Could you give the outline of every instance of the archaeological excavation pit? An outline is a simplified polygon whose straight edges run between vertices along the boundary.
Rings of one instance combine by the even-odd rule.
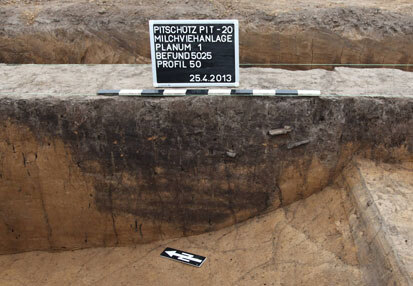
[[[96,96],[96,90],[135,87],[151,88],[150,66],[120,65],[95,66],[85,65],[0,65],[0,285],[182,285],[196,280],[199,284],[226,285],[407,285],[412,282],[412,234],[411,225],[413,193],[413,100],[411,95],[413,74],[405,71],[390,69],[360,69],[338,68],[334,70],[289,71],[276,69],[241,69],[242,88],[264,89],[273,86],[294,89],[321,89],[322,96],[239,97],[235,96],[149,97]],[[167,246],[208,256],[206,263],[198,269],[160,258],[159,253]]]

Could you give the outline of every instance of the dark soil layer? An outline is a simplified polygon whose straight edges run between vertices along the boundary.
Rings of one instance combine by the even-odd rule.
[[[40,249],[69,249],[95,246],[140,243],[170,237],[194,234],[218,229],[309,196],[330,184],[355,154],[378,161],[393,162],[412,159],[413,98],[407,98],[241,98],[207,97],[161,99],[107,98],[95,99],[67,97],[17,98],[2,96],[0,100],[0,203],[2,215],[0,253]],[[269,136],[268,130],[290,126],[292,131],[282,136]]]

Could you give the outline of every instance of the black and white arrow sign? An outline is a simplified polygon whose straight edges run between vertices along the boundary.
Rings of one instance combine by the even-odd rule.
[[[194,266],[199,267],[203,264],[206,259],[206,257],[194,254],[171,248],[168,247],[160,254],[162,258],[163,257],[167,258],[187,264]]]

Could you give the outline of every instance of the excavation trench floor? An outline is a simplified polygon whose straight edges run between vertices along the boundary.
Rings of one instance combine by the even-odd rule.
[[[195,236],[163,241],[134,247],[100,248],[55,253],[43,252],[33,252],[0,256],[0,284],[4,286],[19,285],[205,285],[358,285],[364,284],[363,275],[357,257],[357,250],[353,241],[348,218],[351,211],[351,204],[346,191],[337,187],[328,187],[322,192],[288,206],[228,228],[218,231]],[[200,269],[159,257],[162,250],[167,246],[206,256],[207,260]]]
[[[383,164],[359,159],[351,163],[335,183],[318,193],[289,205],[221,230],[196,236],[168,239],[133,247],[109,247],[60,252],[31,252],[0,256],[0,285],[8,286],[15,285],[189,285],[193,284],[202,285],[390,285],[410,285],[413,272],[411,250],[413,234],[411,224],[413,193],[412,162],[408,161],[401,164]],[[207,260],[200,269],[159,257],[166,246],[206,256]]]

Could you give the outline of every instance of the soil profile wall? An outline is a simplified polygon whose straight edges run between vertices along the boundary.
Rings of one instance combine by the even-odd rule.
[[[148,24],[149,19],[238,19],[240,23],[240,62],[258,64],[288,64],[282,68],[296,69],[331,68],[329,65],[323,66],[311,64],[373,64],[379,66],[389,64],[401,65],[395,67],[412,71],[413,55],[413,6],[395,1],[386,5],[380,3],[364,5],[357,2],[344,5],[319,3],[315,0],[307,1],[305,7],[293,1],[281,2],[267,6],[260,2],[247,3],[243,0],[226,7],[230,1],[197,1],[196,5],[189,5],[183,1],[166,2],[140,1],[123,1],[119,4],[108,1],[94,3],[71,0],[64,3],[57,1],[35,2],[31,4],[22,2],[14,5],[1,4],[0,19],[0,63],[85,63],[89,64],[132,63],[150,63]],[[294,66],[294,64],[308,64],[308,66]]]
[[[360,98],[342,97],[296,98],[292,97],[270,98],[195,97],[189,98],[161,98],[31,97],[1,96],[0,101],[0,254],[32,250],[56,250],[103,246],[134,244],[216,230],[309,196],[331,183],[355,154],[376,160],[388,162],[412,159],[413,100],[409,98]],[[276,136],[269,135],[270,130],[287,128],[291,126],[291,132]]]

